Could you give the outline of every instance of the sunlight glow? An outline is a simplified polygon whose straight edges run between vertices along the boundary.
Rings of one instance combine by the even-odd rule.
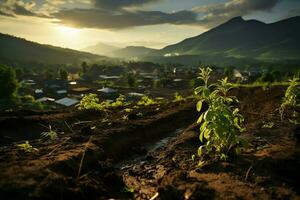
[[[79,37],[80,33],[80,29],[73,28],[71,27],[64,26],[60,26],[59,25],[58,30],[62,37],[65,37],[65,39],[77,39],[75,38]]]

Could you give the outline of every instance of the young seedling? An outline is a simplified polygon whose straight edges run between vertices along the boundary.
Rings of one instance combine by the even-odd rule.
[[[137,105],[141,106],[145,106],[156,105],[158,102],[153,99],[152,99],[147,96],[143,96],[137,103]]]
[[[35,148],[33,148],[33,146],[28,142],[30,141],[25,141],[24,143],[17,145],[17,146],[19,150],[24,152],[31,153],[39,150]]]
[[[202,105],[205,101],[208,105],[208,109],[199,116],[197,123],[201,124],[200,129],[200,134],[199,139],[204,145],[200,146],[198,150],[198,156],[209,155],[214,155],[217,159],[226,160],[230,152],[241,153],[242,143],[238,136],[240,132],[244,131],[243,124],[244,119],[237,108],[231,105],[234,103],[238,103],[238,99],[234,96],[228,96],[228,91],[233,88],[229,82],[228,84],[227,78],[220,80],[218,83],[209,85],[208,83],[212,70],[209,68],[200,68],[200,73],[198,78],[204,82],[204,85],[196,88],[195,93],[201,97],[197,104],[197,111],[202,111]]]
[[[52,128],[50,124],[49,126],[49,131],[41,133],[41,138],[49,141],[53,141],[57,139],[58,137],[57,131],[56,133]]]
[[[185,100],[177,91],[174,95],[174,99],[173,102],[177,102],[184,101]]]
[[[123,115],[122,120],[126,121],[130,120],[129,119],[128,115]]]
[[[285,97],[284,97],[281,105],[279,109],[279,112],[282,120],[284,119],[284,115],[287,110],[290,109],[294,112],[293,113],[292,117],[296,117],[298,116],[298,112],[295,109],[300,107],[299,101],[300,95],[300,85],[299,78],[294,78],[288,82],[290,82],[290,84],[285,93]],[[294,120],[289,120],[292,121]]]

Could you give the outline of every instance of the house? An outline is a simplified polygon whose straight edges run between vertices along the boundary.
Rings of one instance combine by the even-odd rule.
[[[71,98],[66,97],[61,99],[60,99],[54,102],[56,103],[63,106],[68,107],[75,105],[78,103],[79,103],[79,101],[75,99],[71,99]]]
[[[141,97],[146,96],[144,94],[135,92],[132,92],[128,93],[129,96],[134,97]]]
[[[174,79],[173,82],[182,82],[184,80],[180,79]]]
[[[36,99],[36,101],[48,106],[48,108],[54,108],[55,110],[56,106],[55,99],[53,98],[45,97],[41,97],[43,98]]]
[[[120,79],[120,76],[113,76],[103,75],[99,75],[100,78],[106,80],[119,79]]]
[[[36,89],[35,92],[35,94],[43,94],[43,89]]]
[[[77,82],[76,81],[73,81],[69,82],[69,85],[77,85]]]
[[[46,87],[53,89],[60,89],[62,90],[67,88],[67,84],[69,83],[63,80],[56,79],[54,80],[46,80],[45,83]]]
[[[22,83],[20,84],[29,85],[27,86],[36,85],[35,81],[33,80],[24,80],[20,82]]]
[[[110,88],[104,88],[96,90],[101,93],[101,97],[107,99],[114,99],[118,97],[118,90]]]
[[[242,72],[238,70],[234,69],[236,70],[233,70],[233,78],[237,81],[244,82],[248,80],[248,76],[249,76],[247,72]]]
[[[35,101],[43,103],[46,102],[54,102],[55,100],[55,99],[47,97],[43,97],[38,99]]]
[[[67,90],[59,90],[58,89],[57,94],[61,95],[62,94],[67,94]]]
[[[108,94],[111,93],[115,93],[118,91],[116,89],[108,88],[101,88],[103,89],[99,89],[96,91]]]

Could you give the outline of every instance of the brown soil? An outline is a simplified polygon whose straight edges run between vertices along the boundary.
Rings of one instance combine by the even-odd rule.
[[[0,141],[2,145],[0,149],[0,195],[1,199],[118,199],[167,199],[300,199],[300,176],[298,172],[300,168],[299,133],[299,127],[291,124],[286,121],[282,122],[276,110],[284,93],[285,88],[275,87],[265,91],[260,88],[235,89],[232,93],[240,98],[239,106],[246,120],[247,131],[241,135],[248,140],[249,148],[239,156],[232,158],[229,162],[209,161],[201,170],[191,158],[199,146],[199,127],[195,122],[199,113],[195,113],[195,102],[172,103],[161,106],[159,110],[154,107],[138,109],[128,114],[123,111],[116,110],[109,113],[66,111],[47,113],[28,112],[24,115],[0,114]],[[50,124],[59,134],[59,139],[51,142],[39,139],[39,134],[47,129]],[[27,139],[38,151],[30,153],[20,152],[17,145]],[[273,128],[261,128],[268,122],[274,122]],[[128,120],[123,119],[124,115],[128,115]]]

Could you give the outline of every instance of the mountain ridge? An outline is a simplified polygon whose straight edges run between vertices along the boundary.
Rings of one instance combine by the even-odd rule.
[[[216,27],[195,37],[187,38],[178,43],[164,47],[163,49],[157,51],[148,57],[161,57],[192,56],[207,57],[214,57],[249,58],[259,60],[269,60],[292,59],[300,59],[300,17],[298,16],[268,24],[257,20],[245,20],[241,17],[235,17]]]
[[[101,42],[98,42],[97,44],[86,47],[81,50],[83,51],[99,55],[102,55],[109,56],[110,53],[114,51],[119,50],[122,48],[118,47]]]
[[[143,46],[128,46],[126,47],[109,53],[110,56],[117,57],[125,58],[129,59],[137,57],[146,55],[152,52],[156,51],[156,49],[150,48]]]
[[[0,33],[0,59],[3,63],[1,64],[19,63],[17,62],[24,63],[31,63],[54,64],[79,64],[84,61],[95,61],[103,59],[109,59],[106,57],[102,56],[80,51],[66,48],[59,47],[47,44],[42,44],[32,41],[26,40],[26,39],[14,36],[8,34]]]

